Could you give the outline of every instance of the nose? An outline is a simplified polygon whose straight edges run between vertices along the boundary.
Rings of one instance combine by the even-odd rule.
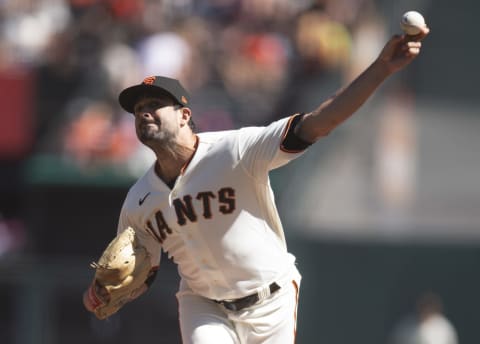
[[[140,119],[145,119],[150,120],[154,117],[153,116],[150,111],[145,110],[141,112],[136,115],[137,118]]]

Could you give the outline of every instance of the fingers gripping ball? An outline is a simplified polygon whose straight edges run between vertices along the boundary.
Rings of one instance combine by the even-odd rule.
[[[401,19],[400,25],[402,30],[408,35],[415,35],[419,34],[426,25],[424,17],[420,13],[416,11],[409,11],[404,13]]]
[[[129,227],[124,231],[115,237],[109,244],[103,253],[98,262],[94,262],[90,265],[95,269],[95,277],[93,282],[88,291],[88,296],[93,304],[95,316],[100,319],[104,319],[115,313],[125,304],[133,299],[145,286],[145,282],[148,277],[152,267],[150,261],[150,257],[145,247],[141,245],[133,229]]]

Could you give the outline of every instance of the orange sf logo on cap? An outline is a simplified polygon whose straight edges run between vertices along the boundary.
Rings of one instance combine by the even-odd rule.
[[[152,85],[154,82],[156,78],[154,77],[156,76],[151,76],[149,77],[148,77],[143,80],[143,84]]]
[[[185,96],[182,96],[181,99],[182,102],[186,104],[188,103],[188,102]]]

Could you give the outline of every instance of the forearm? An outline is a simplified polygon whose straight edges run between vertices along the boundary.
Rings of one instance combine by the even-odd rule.
[[[421,46],[421,40],[429,34],[429,29],[425,26],[417,36],[399,35],[394,35],[386,44],[377,59],[358,77],[349,85],[340,91],[328,100],[324,102],[316,109],[312,112],[303,116],[302,121],[296,128],[295,133],[298,137],[305,141],[313,143],[320,137],[327,135],[335,128],[355,113],[382,83],[388,76],[402,69],[410,63],[419,55]]]
[[[377,60],[372,64],[348,86],[340,90],[332,97],[325,101],[311,113],[305,115],[297,133],[302,139],[308,142],[314,142],[320,137],[328,135],[332,130],[342,123],[358,110],[390,74],[389,70],[382,62]]]

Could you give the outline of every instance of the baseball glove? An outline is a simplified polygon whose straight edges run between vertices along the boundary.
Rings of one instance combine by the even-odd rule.
[[[88,297],[93,305],[94,312],[97,318],[104,319],[115,313],[124,305],[128,302],[139,296],[146,288],[145,282],[152,268],[149,255],[145,247],[140,244],[133,228],[129,227],[113,239],[109,244],[101,256],[98,262],[91,263],[91,267],[95,268],[95,275],[94,280],[88,291]]]

